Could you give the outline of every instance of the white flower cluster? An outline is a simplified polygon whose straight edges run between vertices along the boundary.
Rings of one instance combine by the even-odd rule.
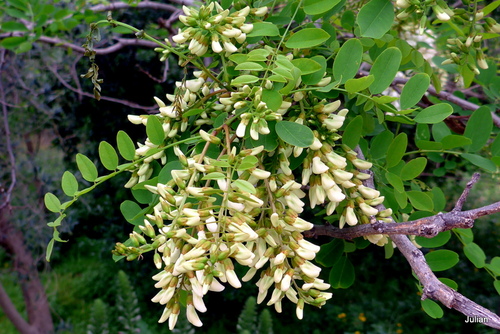
[[[171,330],[175,325],[179,312],[178,301],[181,289],[188,292],[187,317],[192,324],[198,326],[202,325],[197,313],[207,311],[202,298],[209,291],[220,291],[225,288],[221,283],[227,283],[236,288],[241,287],[241,283],[234,271],[234,262],[250,268],[242,280],[247,282],[260,270],[258,302],[262,302],[271,293],[268,305],[274,305],[277,311],[281,313],[281,304],[284,297],[297,304],[297,316],[302,319],[304,304],[321,306],[333,295],[323,291],[331,286],[318,277],[321,269],[311,263],[320,247],[305,240],[301,233],[312,228],[312,224],[298,217],[296,202],[303,196],[299,184],[289,177],[280,177],[274,181],[277,200],[270,209],[263,206],[270,201],[264,180],[271,178],[271,173],[255,166],[238,171],[238,181],[251,185],[250,189],[242,189],[239,184],[230,177],[223,177],[209,183],[201,180],[212,175],[227,175],[236,170],[245,157],[263,154],[263,146],[248,150],[241,150],[238,155],[233,147],[226,167],[217,167],[213,160],[205,157],[201,163],[197,163],[198,155],[188,159],[178,148],[174,150],[181,160],[186,162],[186,169],[171,171],[172,180],[165,184],[145,187],[159,196],[160,200],[141,228],[145,235],[151,238],[151,245],[144,238],[136,233],[131,234],[131,239],[135,239],[134,245],[129,247],[119,244],[116,249],[118,254],[135,254],[142,249],[155,249],[155,264],[161,271],[153,277],[160,292],[151,300],[166,306],[159,322],[169,321]],[[204,137],[208,140],[215,139],[205,132]],[[206,186],[195,186],[200,179]]]
[[[218,53],[225,51],[227,55],[235,52],[239,49],[234,45],[237,43],[241,44],[245,42],[246,38],[246,34],[252,31],[254,25],[245,23],[246,19],[249,14],[256,16],[264,16],[267,12],[267,7],[257,8],[252,9],[248,6],[231,13],[228,9],[224,10],[217,2],[212,2],[206,6],[202,6],[198,9],[190,8],[183,6],[184,15],[179,15],[179,20],[188,27],[185,29],[180,29],[177,35],[173,36],[173,40],[177,43],[185,43],[189,42],[188,48],[193,55],[202,56],[209,50],[209,44],[213,52]]]

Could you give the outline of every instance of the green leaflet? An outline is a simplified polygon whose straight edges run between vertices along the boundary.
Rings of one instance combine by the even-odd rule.
[[[419,191],[408,191],[407,193],[408,199],[409,197],[410,202],[415,209],[425,211],[432,211],[434,206],[432,199],[427,193]]]
[[[292,35],[285,43],[285,46],[289,48],[310,48],[321,44],[330,38],[330,36],[327,32],[322,29],[318,28],[305,28]]]
[[[49,192],[50,193],[46,193],[44,197],[44,202],[47,209],[52,212],[57,213],[61,211],[61,204],[59,199],[53,194]]]
[[[354,267],[350,261],[344,254],[333,266],[331,269],[329,277],[329,282],[332,288],[336,289],[340,288],[345,289],[349,288],[355,281],[355,274]]]
[[[356,20],[360,28],[361,37],[371,37],[377,39],[382,38],[387,31],[391,28],[394,20],[394,9],[390,0],[372,0],[363,6],[359,12]]]
[[[443,271],[451,268],[456,265],[459,261],[459,257],[457,253],[449,250],[437,250],[427,253],[425,256],[425,258],[432,271]]]
[[[360,66],[363,52],[363,47],[361,43],[358,39],[350,39],[343,44],[334,60],[333,69],[333,75],[336,81],[340,80],[341,84],[354,77],[356,74]]]
[[[286,121],[276,122],[276,132],[281,139],[286,142],[292,145],[300,147],[307,147],[311,145],[314,141],[314,135],[312,131],[309,127],[294,122]]]
[[[467,244],[464,247],[464,253],[469,260],[473,263],[476,268],[482,268],[485,266],[486,256],[483,250],[475,243],[472,242]]]
[[[93,183],[96,179],[98,175],[97,169],[93,162],[87,157],[85,155],[78,153],[76,157],[76,160],[78,168],[81,173],[83,178],[88,181]]]
[[[419,73],[410,78],[403,88],[401,94],[400,99],[400,103],[401,109],[407,109],[412,107],[416,105],[421,99],[427,90],[430,84],[430,78],[427,74],[423,73]]]
[[[421,304],[423,309],[430,317],[435,319],[442,318],[444,313],[441,307],[437,303],[432,300],[428,299],[424,299],[426,300],[421,300]]]
[[[127,133],[121,130],[117,133],[117,144],[119,152],[125,160],[133,160],[135,156],[135,148],[134,144],[132,140]]]
[[[108,143],[104,141],[101,141],[98,151],[101,162],[106,169],[110,170],[114,170],[117,168],[118,164],[118,156],[114,148]]]
[[[306,14],[311,15],[316,15],[324,13],[328,11],[341,1],[339,0],[305,0],[304,2],[303,9]]]
[[[379,94],[389,87],[395,77],[400,65],[402,57],[401,51],[395,47],[389,47],[380,54],[376,59],[369,73],[374,76],[375,80],[373,84],[368,88],[372,94]]]
[[[416,115],[414,119],[416,123],[433,124],[438,123],[444,120],[453,113],[453,109],[450,104],[446,103],[439,103],[426,108],[421,111]]]
[[[77,193],[78,189],[78,183],[76,178],[71,172],[67,171],[65,171],[62,177],[62,180],[61,184],[63,191],[66,195],[71,197],[75,195]]]
[[[345,82],[345,87],[348,93],[354,93],[360,91],[361,91],[367,88],[373,83],[375,79],[373,75],[369,75],[367,76],[355,79],[350,79]]]
[[[491,132],[493,128],[493,122],[490,110],[487,106],[482,106],[473,112],[467,123],[466,130],[465,128],[464,136],[472,140],[472,144],[468,148],[468,152],[476,152],[485,146],[490,137]]]
[[[356,147],[361,137],[361,135],[363,128],[363,118],[360,114],[353,119],[349,122],[344,131],[344,133],[342,137],[342,143],[348,146],[349,147]]]
[[[395,166],[400,162],[403,156],[406,151],[406,148],[408,143],[408,139],[406,133],[401,133],[394,138],[389,147],[387,153],[386,159],[386,163],[388,168]]]
[[[401,172],[401,178],[404,180],[411,180],[415,178],[423,172],[425,168],[427,163],[427,159],[424,157],[420,157],[409,161],[402,169]]]
[[[252,31],[248,34],[247,33],[247,37],[266,36],[278,36],[279,34],[279,30],[277,26],[271,23],[267,22],[255,22],[254,24],[253,22],[253,27]]]
[[[428,238],[417,236],[416,235],[415,241],[421,246],[427,248],[433,248],[440,247],[444,245],[448,242],[451,237],[451,232],[449,231],[444,231],[432,238]]]

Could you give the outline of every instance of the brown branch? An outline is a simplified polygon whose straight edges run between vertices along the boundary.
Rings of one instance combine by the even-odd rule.
[[[104,100],[124,105],[133,108],[144,110],[152,110],[157,108],[157,106],[144,106],[128,101],[111,97],[101,96],[101,100]],[[94,95],[83,91],[73,87],[66,82],[57,72],[54,68],[50,67],[48,67],[49,69],[56,77],[60,82],[62,84],[67,88],[81,95],[89,97],[94,98]]]
[[[9,296],[0,282],[0,309],[2,309],[6,316],[12,323],[20,333],[31,333],[34,329],[21,315],[17,310],[15,306],[12,302]]]
[[[472,301],[439,281],[428,265],[422,252],[410,241],[406,235],[400,234],[392,234],[391,239],[405,257],[416,275],[423,286],[422,300],[429,298],[439,301],[448,308],[452,308],[469,317],[484,320],[482,324],[496,329],[500,329],[500,317],[496,314]],[[453,225],[460,223],[470,224],[469,229],[473,224],[473,219],[496,212],[500,212],[500,202],[498,202],[484,207],[463,212],[455,211],[445,214],[439,214],[435,216],[424,218],[428,220],[443,221],[442,225],[446,225],[447,220]],[[478,176],[475,175],[460,198],[464,201],[471,187],[477,180]],[[372,177],[365,181],[365,186],[375,188],[374,183],[373,174],[371,173]],[[357,151],[359,158],[364,159],[363,154],[358,146]],[[386,209],[383,204],[377,206],[378,211]],[[460,207],[460,203],[455,207]]]
[[[117,51],[127,46],[137,46],[153,48],[159,46],[155,43],[150,41],[140,39],[130,38],[115,38],[117,43],[107,47],[103,48],[99,48],[93,49],[96,53],[96,55],[103,55],[112,53]],[[41,36],[39,39],[39,41],[50,44],[71,49],[76,52],[84,54],[86,50],[80,46],[60,39],[55,37]]]
[[[90,6],[90,10],[96,12],[111,11],[120,9],[135,8],[148,9],[161,10],[173,12],[179,9],[177,7],[169,4],[161,3],[150,1],[144,1],[140,2],[136,5],[131,5],[120,1],[116,1],[118,2],[114,2],[107,4],[102,4],[91,7]]]

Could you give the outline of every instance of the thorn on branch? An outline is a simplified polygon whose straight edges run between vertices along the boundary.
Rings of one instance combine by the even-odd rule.
[[[462,208],[468,196],[470,191],[474,184],[478,182],[480,175],[479,173],[474,173],[471,179],[467,184],[463,192],[457,201],[456,205],[452,211],[454,212],[458,212],[462,211]]]

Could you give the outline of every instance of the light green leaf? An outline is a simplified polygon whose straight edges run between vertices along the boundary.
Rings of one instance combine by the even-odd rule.
[[[434,206],[432,199],[427,193],[419,191],[408,191],[407,194],[410,201],[410,202],[415,209],[425,211],[432,211]]]
[[[238,179],[238,180],[233,181],[232,184],[235,188],[236,187],[242,191],[254,194],[256,193],[256,190],[254,186],[249,182],[245,180]]]
[[[61,204],[59,199],[53,194],[49,192],[45,194],[44,198],[44,202],[46,207],[49,211],[57,213],[61,211]]]
[[[425,168],[427,163],[427,159],[423,157],[419,157],[409,161],[402,169],[401,172],[401,178],[404,180],[411,180],[415,178],[422,173]]]
[[[345,289],[349,288],[355,281],[355,274],[354,267],[346,255],[340,257],[340,258],[333,266],[330,272],[329,278],[329,282],[332,288],[336,289],[340,288]]]
[[[412,107],[416,105],[421,99],[427,90],[430,84],[430,77],[425,73],[419,73],[410,78],[403,88],[401,94],[400,99],[400,103],[401,109],[407,109]]]
[[[226,178],[226,177],[223,173],[219,172],[213,172],[204,176],[201,180],[221,180]]]
[[[403,193],[404,191],[404,185],[401,179],[398,175],[395,174],[390,172],[386,172],[385,177],[386,175],[387,180],[394,188],[396,190],[400,193]]]
[[[131,223],[136,220],[139,218],[137,217],[142,210],[142,209],[136,202],[128,200],[126,200],[120,204],[120,210],[122,214],[127,221]]]
[[[416,142],[416,146],[421,149],[424,150],[439,150],[443,149],[442,143],[438,142],[431,141],[427,140],[419,140],[417,141]]]
[[[340,80],[340,84],[344,83],[355,76],[360,66],[363,52],[363,47],[360,41],[357,39],[352,38],[347,41],[343,44],[334,60],[333,69],[333,75],[336,80]]]
[[[278,92],[274,90],[263,89],[262,94],[262,101],[265,102],[268,108],[276,112],[280,107],[283,101],[282,95]]]
[[[453,113],[453,109],[450,104],[444,103],[439,103],[426,108],[421,111],[415,116],[414,121],[418,123],[431,124],[439,123],[445,119]]]
[[[380,54],[376,59],[369,73],[374,76],[375,80],[373,84],[368,88],[372,94],[378,94],[382,93],[386,89],[387,89],[394,79],[399,68],[402,57],[401,51],[395,47],[389,47]]]
[[[493,258],[490,263],[485,265],[485,267],[493,272],[495,276],[500,276],[500,257],[497,256]]]
[[[47,246],[46,253],[46,261],[49,262],[50,262],[50,258],[52,253],[55,240],[53,239],[51,239],[48,244]]]
[[[276,132],[281,139],[289,144],[300,147],[307,147],[311,145],[314,141],[314,135],[312,131],[309,127],[294,122],[286,121],[281,121],[276,123]]]
[[[260,79],[256,76],[252,75],[242,75],[237,77],[231,81],[231,85],[238,86],[244,85],[245,84],[254,83],[258,81]]]
[[[258,63],[254,62],[245,62],[240,64],[235,67],[236,70],[242,70],[259,71],[264,70],[264,66]]]
[[[78,183],[75,176],[70,172],[69,171],[65,171],[62,177],[62,189],[64,193],[68,196],[73,197],[78,190]]]
[[[328,11],[341,1],[339,0],[305,0],[304,3],[303,9],[306,14],[311,15],[316,15],[324,13]]]
[[[386,32],[390,29],[394,21],[394,9],[390,0],[372,0],[363,6],[359,12],[357,18],[357,22],[360,28],[360,32],[363,37],[371,37],[377,39],[382,38]]]
[[[367,76],[355,79],[350,79],[345,82],[345,87],[348,92],[349,93],[353,93],[361,91],[367,88],[374,82],[375,78],[372,74]]]
[[[358,115],[348,123],[346,127],[342,136],[342,143],[347,146],[353,148],[357,146],[360,139],[363,127],[363,117],[360,115]]]
[[[419,236],[415,236],[415,241],[421,246],[427,248],[435,248],[440,247],[444,245],[448,242],[451,237],[451,232],[449,231],[443,231],[445,232],[440,232],[439,234],[432,238],[427,238]]]
[[[464,253],[469,260],[474,264],[476,268],[483,268],[485,265],[486,256],[484,252],[479,245],[476,244],[472,242],[467,244],[464,247]]]
[[[495,164],[492,161],[485,158],[481,156],[474,154],[465,153],[461,155],[461,156],[473,164],[486,170],[490,172],[496,172],[497,168]]]
[[[309,58],[298,58],[293,60],[292,59],[292,64],[296,67],[301,71],[301,75],[306,75],[314,73],[321,70],[323,68],[320,64],[313,60]]]
[[[117,144],[119,152],[125,160],[133,160],[135,156],[135,148],[134,144],[132,140],[127,133],[121,130],[117,133]]]
[[[436,272],[437,271],[443,271],[451,268],[456,265],[459,261],[459,257],[457,253],[449,250],[438,250],[427,253],[425,257],[428,264],[432,271]]]
[[[318,28],[305,28],[292,35],[285,43],[285,46],[289,48],[299,48],[297,49],[306,48],[310,48],[321,44],[330,38],[330,36],[327,32],[322,29]]]
[[[114,148],[108,143],[104,141],[101,141],[98,151],[99,151],[99,156],[102,163],[105,168],[109,170],[114,170],[117,168],[118,164],[118,156]]]
[[[255,22],[254,24],[253,22],[253,27],[252,31],[248,34],[247,33],[247,37],[266,36],[278,36],[279,34],[279,30],[277,26],[276,25],[269,22]]]
[[[500,280],[496,280],[492,283],[494,284],[494,288],[495,288],[498,294],[500,294]]]
[[[321,65],[321,69],[313,73],[305,75],[302,75],[302,82],[307,85],[314,85],[318,83],[323,77],[325,73],[327,65],[327,62],[324,56],[318,55],[311,58],[310,59]]]
[[[252,155],[244,157],[238,166],[237,170],[241,171],[244,170],[257,167],[258,162],[259,162],[257,158],[254,156],[250,156]]]
[[[76,157],[76,160],[78,168],[81,173],[83,178],[88,181],[90,182],[94,182],[98,175],[97,169],[93,162],[87,157],[85,155],[78,153]]]
[[[148,118],[146,126],[146,132],[149,139],[154,145],[158,145],[162,144],[165,138],[165,133],[163,129],[162,125],[159,119],[154,115],[150,115]]]
[[[401,133],[394,138],[388,149],[386,159],[386,163],[388,168],[395,166],[400,162],[403,156],[406,151],[408,140],[406,133]]]
[[[7,37],[1,40],[0,42],[0,46],[6,49],[14,49],[19,46],[26,41],[26,37],[16,36],[12,37]]]
[[[434,319],[438,319],[443,317],[444,313],[442,309],[439,304],[438,304],[432,300],[428,299],[424,299],[426,300],[421,300],[421,305],[423,309],[430,317]]]
[[[440,141],[443,145],[443,149],[448,150],[446,149],[451,149],[453,148],[466,146],[471,144],[472,140],[464,136],[458,135],[448,135],[441,139],[441,141]]]
[[[458,288],[458,283],[450,279],[446,278],[441,278],[441,277],[437,279],[442,283],[455,290],[459,289]]]
[[[464,136],[470,138],[472,142],[468,149],[469,152],[476,152],[485,146],[490,137],[493,127],[493,123],[491,113],[488,107],[482,106],[473,112],[468,121],[465,129]]]

